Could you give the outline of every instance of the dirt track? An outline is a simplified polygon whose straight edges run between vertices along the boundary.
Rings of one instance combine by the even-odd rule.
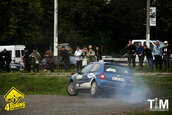
[[[91,96],[87,95],[82,96],[82,95],[74,97],[67,96],[47,95],[27,95],[26,94],[25,99],[21,100],[21,102],[25,101],[27,105],[28,106],[24,109],[7,112],[8,111],[2,111],[1,110],[0,115],[91,115],[106,115],[117,114],[121,114],[125,112],[129,112],[142,111],[148,110],[148,106],[146,100],[144,102],[146,103],[136,103],[130,102],[131,100],[124,99],[124,100],[117,97],[115,98],[105,98],[101,97],[97,98],[89,97]],[[3,96],[0,96],[0,106],[1,108],[5,106],[6,102],[4,102]]]

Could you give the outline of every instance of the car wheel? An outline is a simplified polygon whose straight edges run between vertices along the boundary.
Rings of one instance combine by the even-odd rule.
[[[78,93],[74,88],[74,83],[73,82],[69,82],[68,86],[67,87],[67,92],[70,96],[74,96],[78,95]]]
[[[94,81],[91,86],[91,87],[90,91],[92,96],[96,96],[98,92],[97,84],[96,81]]]

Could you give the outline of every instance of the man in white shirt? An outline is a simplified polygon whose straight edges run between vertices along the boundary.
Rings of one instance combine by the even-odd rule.
[[[81,51],[80,47],[76,47],[76,52],[75,50],[74,56],[75,56],[77,61],[76,64],[76,69],[78,73],[81,69],[82,67],[82,55],[81,57],[82,53],[82,49]]]

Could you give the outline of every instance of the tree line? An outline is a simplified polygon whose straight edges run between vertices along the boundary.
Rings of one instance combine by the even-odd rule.
[[[119,51],[123,49],[129,39],[145,39],[146,33],[146,0],[111,0],[108,4],[106,0],[58,0],[58,33],[59,43],[63,43],[65,42],[70,43],[73,48],[78,45],[83,47],[91,44],[97,46],[103,46],[105,52],[112,52]],[[53,47],[53,40],[54,6],[54,0],[0,0],[0,45],[6,45],[23,44],[30,48],[38,48],[38,50],[42,52],[48,49]],[[172,36],[172,1],[168,0],[151,0],[151,6],[157,7],[157,27],[151,27],[151,39],[157,39],[162,41],[166,40],[170,40]]]

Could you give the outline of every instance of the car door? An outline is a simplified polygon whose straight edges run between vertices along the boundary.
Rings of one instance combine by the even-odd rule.
[[[89,64],[80,71],[82,72],[79,72],[76,76],[76,88],[84,88],[87,86],[83,85],[88,82],[88,80],[86,76],[89,74],[91,67],[92,69],[93,64]]]

